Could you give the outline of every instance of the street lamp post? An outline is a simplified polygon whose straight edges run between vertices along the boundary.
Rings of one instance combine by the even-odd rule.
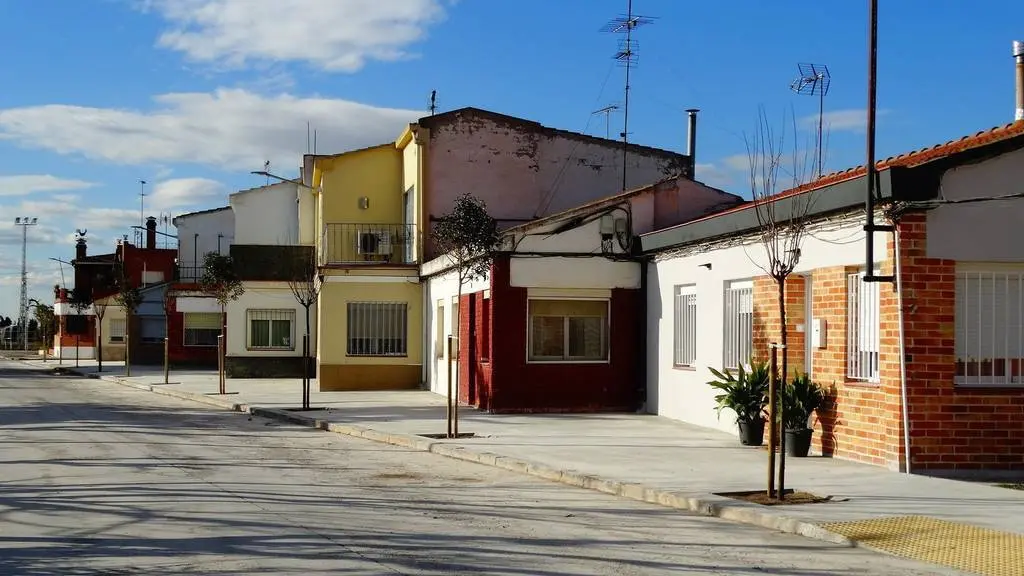
[[[27,268],[27,232],[29,227],[37,225],[37,218],[33,217],[16,217],[14,224],[21,227],[23,232],[22,251],[21,280],[20,286],[19,319],[22,331],[23,341],[23,350],[28,350],[28,291]]]

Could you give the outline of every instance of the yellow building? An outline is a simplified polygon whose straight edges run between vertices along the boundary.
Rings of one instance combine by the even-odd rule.
[[[300,229],[312,225],[323,279],[318,309],[317,370],[320,391],[418,388],[423,380],[422,292],[418,272],[419,252],[422,244],[415,186],[407,186],[403,166],[404,151],[395,143],[391,143],[330,156],[306,156],[304,174],[315,193],[311,214],[300,215]]]

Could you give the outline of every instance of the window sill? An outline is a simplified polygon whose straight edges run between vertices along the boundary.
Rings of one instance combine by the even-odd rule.
[[[363,358],[407,358],[409,354],[346,354],[346,357]]]
[[[296,348],[280,347],[247,347],[245,351],[254,352],[294,352]]]
[[[1024,384],[1018,383],[968,383],[954,382],[954,389],[975,390],[1024,390]]]
[[[879,381],[858,380],[850,379],[846,379],[843,384],[844,386],[856,388],[869,389],[877,389],[881,388],[881,382]]]
[[[207,345],[195,344],[190,345],[188,344],[183,344],[184,347],[193,348],[217,348],[216,344]]]
[[[536,364],[540,365],[549,364],[587,364],[591,365],[602,364],[610,364],[610,360],[534,360],[532,359],[527,361],[528,364]]]
[[[676,370],[695,372],[697,371],[697,367],[688,365],[673,365],[673,369]]]

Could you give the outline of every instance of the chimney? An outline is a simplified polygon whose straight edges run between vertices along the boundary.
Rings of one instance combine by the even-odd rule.
[[[151,250],[156,248],[156,236],[157,222],[155,217],[149,216],[146,221],[146,241],[145,248]]]
[[[1015,95],[1016,101],[1016,109],[1015,120],[1018,121],[1024,120],[1024,42],[1020,41],[1013,41],[1013,52],[1016,62],[1016,91]]]
[[[696,138],[697,116],[699,109],[687,109],[686,111],[688,115],[688,141],[687,154],[690,158],[693,171],[692,177],[695,177],[695,172],[696,160],[695,156],[696,150]]]
[[[80,260],[86,258],[87,254],[87,246],[85,238],[79,237],[76,242],[76,259]]]

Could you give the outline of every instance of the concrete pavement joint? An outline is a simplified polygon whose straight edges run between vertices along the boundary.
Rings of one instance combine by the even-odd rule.
[[[627,483],[569,470],[555,469],[545,464],[499,455],[489,452],[478,452],[438,441],[432,442],[425,438],[409,434],[389,433],[358,425],[325,422],[279,409],[254,407],[243,404],[222,401],[202,394],[162,389],[151,385],[140,385],[116,376],[88,375],[78,371],[68,370],[73,373],[159,394],[202,403],[271,419],[275,419],[387,444],[410,448],[458,460],[473,462],[590,490],[727,520],[850,547],[862,547],[876,551],[884,552],[856,540],[851,539],[812,523],[742,505],[723,504],[726,500],[713,501],[705,497],[696,497],[635,483]]]

